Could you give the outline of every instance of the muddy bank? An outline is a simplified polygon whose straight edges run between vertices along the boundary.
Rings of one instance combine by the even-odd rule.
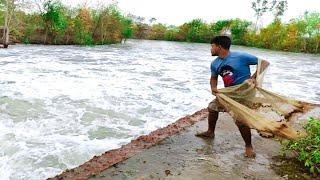
[[[168,138],[147,150],[144,151],[127,160],[115,165],[96,176],[91,176],[91,179],[312,179],[304,169],[299,166],[293,166],[285,159],[279,158],[280,144],[277,139],[268,139],[260,137],[253,129],[253,145],[257,154],[255,159],[244,158],[244,143],[231,117],[227,113],[222,113],[218,121],[216,129],[216,136],[214,140],[195,137],[194,134],[199,131],[205,130],[207,126],[207,121],[202,121],[198,122],[177,135]]]
[[[308,175],[307,171],[295,162],[280,157],[280,144],[279,140],[262,138],[253,129],[253,145],[257,154],[256,159],[249,159],[244,157],[244,143],[231,117],[226,113],[221,113],[216,128],[216,135],[215,139],[204,139],[193,136],[197,132],[207,129],[207,114],[206,110],[202,110],[192,115],[181,119],[165,128],[154,131],[147,136],[142,136],[128,144],[123,146],[119,149],[109,151],[99,157],[95,157],[86,163],[74,169],[65,172],[52,179],[157,179],[262,179],[315,179]]]

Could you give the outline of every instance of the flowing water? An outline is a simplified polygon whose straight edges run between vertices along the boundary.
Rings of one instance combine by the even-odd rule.
[[[5,49],[0,49],[0,179],[44,179],[55,175],[66,169],[80,165],[94,156],[127,143],[132,139],[169,124],[186,115],[206,107],[211,98],[209,82],[211,57],[209,44],[167,42],[161,41],[129,40],[125,44],[89,47],[67,46],[18,45]],[[274,92],[300,100],[316,103],[320,103],[320,55],[313,55],[281,52],[234,46],[231,51],[245,51],[270,61],[271,65],[265,77],[264,87]]]

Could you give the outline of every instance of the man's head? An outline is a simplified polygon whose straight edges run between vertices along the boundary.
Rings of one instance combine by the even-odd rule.
[[[212,38],[211,43],[212,49],[211,47],[211,52],[212,56],[218,56],[222,53],[228,52],[230,48],[231,44],[231,39],[227,36],[214,36],[216,37]]]

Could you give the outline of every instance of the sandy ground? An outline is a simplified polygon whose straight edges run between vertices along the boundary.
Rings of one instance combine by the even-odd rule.
[[[252,141],[257,154],[256,158],[252,159],[244,157],[244,143],[237,128],[229,115],[225,113],[221,113],[216,128],[216,135],[215,139],[204,139],[194,136],[195,133],[205,130],[207,127],[207,122],[205,118],[175,135],[169,137],[159,142],[154,146],[141,152],[126,160],[116,164],[96,175],[91,175],[90,179],[198,179],[278,179],[317,179],[317,177],[310,177],[306,171],[299,165],[295,162],[280,157],[280,142],[276,139],[268,139],[260,137],[255,130],[252,130],[253,134]]]

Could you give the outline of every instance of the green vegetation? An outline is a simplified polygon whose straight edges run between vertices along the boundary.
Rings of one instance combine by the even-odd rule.
[[[46,12],[42,14],[41,15],[44,25],[45,35],[44,44],[46,44],[46,42],[48,34],[52,37],[52,40],[54,44],[61,42],[63,37],[64,37],[66,28],[67,28],[68,23],[67,18],[67,14],[66,10],[60,2],[56,1],[48,1],[48,2],[44,4],[44,7]]]
[[[239,19],[223,20],[208,24],[204,22],[200,19],[196,19],[177,27],[167,26],[163,24],[157,24],[149,25],[141,21],[141,18],[134,18],[140,20],[139,22],[134,21],[134,38],[144,39],[176,41],[199,42],[208,43],[213,36],[223,34],[227,34],[231,35],[234,44],[277,50],[296,52],[316,53],[320,53],[320,13],[315,12],[309,13],[308,12],[299,18],[293,19],[288,23],[282,23],[278,17],[280,13],[277,11],[274,21],[267,26],[256,31],[253,23],[248,21]]]
[[[38,4],[41,10],[30,14],[23,11],[15,10],[10,29],[11,39],[18,42],[42,44],[72,44],[87,45],[102,44],[119,43],[123,40],[130,38],[133,34],[133,23],[131,19],[121,14],[117,7],[114,4],[97,10],[91,9],[84,7],[80,7],[76,9],[69,9],[62,4],[60,0],[47,0],[42,4]],[[5,16],[5,12],[0,10],[0,23],[3,24]]]
[[[282,144],[284,152],[293,151],[298,154],[297,155],[297,159],[302,162],[303,162],[305,167],[309,169],[309,171],[315,175],[320,175],[320,120],[316,119],[310,118],[308,122],[304,127],[308,135],[305,137],[298,140],[294,140],[288,141]]]
[[[119,43],[129,38],[158,40],[179,41],[208,43],[213,36],[227,34],[231,36],[234,44],[269,49],[295,52],[320,53],[320,13],[316,12],[307,12],[301,17],[294,19],[287,23],[283,23],[280,19],[287,7],[287,0],[254,0],[251,4],[257,18],[257,22],[253,23],[245,20],[237,19],[220,20],[212,23],[207,23],[199,19],[195,19],[180,26],[169,26],[159,23],[155,23],[157,19],[151,18],[146,24],[143,17],[131,15],[125,16],[121,14],[116,5],[110,5],[106,7],[102,7],[98,10],[90,9],[86,7],[81,7],[74,9],[69,9],[62,4],[60,0],[44,0],[42,4],[38,4],[39,10],[33,13],[21,11],[24,4],[17,0],[11,1],[16,5],[5,4],[3,0],[0,0],[0,25],[5,24],[6,16],[6,9],[11,9],[12,19],[9,25],[10,37],[11,41],[41,44],[72,44],[87,45]],[[274,15],[274,21],[265,27],[261,28],[257,26],[258,21],[266,12],[272,12]]]

